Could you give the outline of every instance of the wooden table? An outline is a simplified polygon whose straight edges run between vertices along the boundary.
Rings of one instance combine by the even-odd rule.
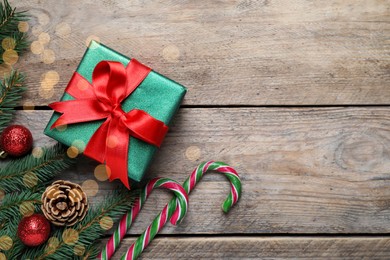
[[[221,175],[209,174],[191,195],[188,215],[178,227],[167,225],[141,257],[145,259],[222,259],[237,258],[380,259],[390,258],[390,56],[390,2],[385,0],[338,0],[322,1],[300,0],[209,0],[203,1],[171,0],[159,1],[143,0],[65,1],[33,0],[13,1],[13,5],[26,10],[33,16],[30,23],[31,41],[40,41],[31,52],[21,57],[17,65],[27,75],[28,91],[24,99],[25,111],[18,111],[16,121],[29,126],[34,131],[35,147],[55,143],[41,133],[52,112],[47,110],[48,103],[58,100],[85,50],[87,40],[96,39],[124,54],[137,58],[159,72],[185,85],[189,91],[171,127],[168,135],[148,172],[148,178],[159,176],[170,177],[182,183],[199,161],[212,159],[225,161],[235,167],[242,176],[243,192],[241,202],[226,216],[219,207],[229,190],[228,181]],[[160,191],[153,193],[119,251],[123,252],[169,200],[170,194]],[[94,178],[93,171],[97,164],[81,157],[76,166],[58,177],[80,183]],[[102,200],[115,184],[97,181],[100,189],[90,198],[94,202]],[[53,89],[42,83],[43,76],[52,69],[61,76]]]

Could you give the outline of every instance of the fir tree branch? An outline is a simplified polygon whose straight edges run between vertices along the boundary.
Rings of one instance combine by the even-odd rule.
[[[25,11],[19,12],[9,4],[8,0],[2,0],[2,3],[0,3],[0,42],[7,37],[14,38],[15,46],[14,50],[19,54],[25,51],[28,47],[29,43],[28,38],[26,33],[20,32],[18,28],[19,22],[23,21],[27,21],[29,19],[29,15]],[[2,56],[4,49],[0,47],[0,63],[3,63]]]
[[[47,182],[56,176],[57,173],[69,167],[74,161],[67,156],[64,147],[60,143],[50,148],[43,148],[42,156],[40,158],[36,158],[31,154],[28,155],[20,159],[14,160],[10,162],[0,169],[0,189],[7,193],[19,190],[25,190],[26,188],[33,188]],[[34,178],[37,177],[37,184],[33,187],[29,187],[28,177],[26,181],[26,175],[27,173]]]
[[[6,195],[2,201],[2,203],[0,206],[0,223],[5,222],[5,223],[16,216],[20,215],[20,205],[23,203],[31,203],[35,206],[41,204],[41,194],[45,187],[41,187],[38,191],[31,191],[27,189],[20,192],[16,192]]]
[[[21,99],[23,93],[26,89],[24,85],[24,79],[25,79],[23,75],[17,71],[12,71],[8,77],[4,78],[2,82],[0,82],[0,132],[2,132],[12,119],[13,109],[17,106]]]
[[[52,234],[60,241],[57,247],[48,249],[47,243],[39,247],[29,250],[23,255],[23,259],[37,259],[35,260],[44,259],[52,260],[65,259],[85,259],[86,256],[90,259],[95,259],[99,251],[93,245],[97,242],[95,241],[104,235],[105,231],[100,225],[100,220],[104,217],[108,217],[112,218],[114,222],[118,221],[124,213],[130,209],[133,203],[136,193],[125,190],[118,191],[115,191],[108,196],[104,201],[89,211],[84,219],[74,227],[59,229]],[[63,239],[63,233],[69,229],[74,229],[78,235],[78,240],[74,243],[66,243]],[[87,249],[83,256],[76,256],[74,249],[76,245],[82,246]]]

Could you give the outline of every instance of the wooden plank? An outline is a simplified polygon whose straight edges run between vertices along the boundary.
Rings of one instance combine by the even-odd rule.
[[[258,237],[159,237],[152,241],[151,245],[141,254],[141,259],[390,259],[390,238],[386,237],[347,237],[343,238],[305,237]],[[120,259],[120,257],[135,239],[125,239],[112,259]]]
[[[220,211],[220,206],[230,187],[224,177],[213,174],[206,175],[200,185],[191,193],[189,214],[178,227],[168,226],[162,232],[167,234],[289,233],[390,233],[390,180],[388,172],[390,165],[389,155],[390,147],[389,116],[390,108],[367,108],[363,107],[347,108],[333,108],[225,108],[181,109],[176,117],[167,136],[150,169],[148,177],[163,176],[173,178],[182,183],[192,170],[200,161],[213,159],[225,161],[235,167],[242,176],[243,186],[243,196],[239,204],[227,216]],[[17,114],[17,121],[28,125],[33,131],[37,146],[54,142],[47,137],[43,137],[42,131],[51,113],[47,111],[21,112]],[[169,200],[169,194],[157,190],[148,201],[137,222],[130,232],[140,233]],[[80,183],[88,179],[94,179],[93,173],[96,163],[83,159],[70,171],[63,173],[60,177]],[[99,182],[99,193],[90,199],[96,202],[102,200],[109,190],[114,189],[118,183]]]
[[[100,1],[52,1],[31,0],[27,1],[10,1],[16,6],[30,11],[33,16],[31,23],[32,41],[38,40],[41,34],[41,42],[45,43],[47,38],[41,32],[49,33],[50,41],[44,48],[54,51],[55,61],[51,64],[52,53],[46,52],[46,64],[42,62],[43,55],[29,53],[19,59],[18,67],[26,72],[29,90],[25,100],[41,106],[58,100],[84,52],[86,39],[93,35],[99,38],[101,42],[123,53],[137,58],[161,73],[187,86],[189,91],[183,103],[187,105],[299,105],[356,104],[388,104],[390,99],[390,74],[389,35],[390,8],[387,1],[345,1],[335,0],[327,1],[295,0],[254,1],[250,0],[204,1],[200,5],[196,2],[172,0],[164,1],[128,1],[122,0]],[[60,79],[54,90],[40,91],[42,75],[52,69],[59,73]]]

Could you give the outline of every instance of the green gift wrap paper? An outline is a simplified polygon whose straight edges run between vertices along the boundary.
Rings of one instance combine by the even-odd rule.
[[[133,109],[138,109],[143,110],[152,116],[168,125],[174,115],[177,111],[186,92],[186,88],[179,84],[161,75],[154,71],[151,71],[141,84],[121,103],[123,111],[127,112]],[[45,134],[68,146],[75,146],[81,153],[94,133],[105,120],[100,120],[74,124],[70,124],[65,128],[56,128],[50,129],[52,125],[59,117],[60,113],[54,112],[49,122],[44,131]],[[121,62],[125,67],[131,59],[99,43],[92,41],[85,53],[77,69],[78,73],[91,83],[93,70],[99,62],[105,60]],[[129,144],[128,161],[128,177],[133,180],[139,182],[143,177],[157,149],[157,147],[131,136]],[[74,98],[65,92],[60,101],[73,100]]]

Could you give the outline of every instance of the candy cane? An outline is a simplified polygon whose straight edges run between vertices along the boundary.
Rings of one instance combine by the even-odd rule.
[[[201,164],[192,172],[189,178],[185,181],[183,186],[187,193],[190,193],[206,172],[210,170],[225,174],[229,180],[231,185],[231,190],[227,198],[222,205],[223,212],[228,212],[234,204],[236,204],[241,195],[241,182],[238,174],[233,168],[222,162],[209,161]],[[152,223],[145,231],[131,246],[121,258],[121,260],[131,260],[136,259],[165,224],[172,214],[171,222],[176,223],[181,220],[180,215],[175,209],[176,204],[176,199],[174,198],[166,205],[161,213],[154,219]]]
[[[128,229],[132,224],[142,207],[154,188],[162,187],[170,190],[174,192],[175,197],[172,201],[175,203],[173,210],[176,217],[175,222],[172,221],[172,224],[176,224],[178,222],[183,218],[186,213],[188,205],[188,196],[182,186],[176,182],[170,179],[166,178],[155,178],[148,182],[144,189],[142,189],[134,204],[131,210],[123,216],[118,227],[107,243],[103,249],[99,254],[97,258],[103,260],[110,259],[113,254],[126,233]],[[177,197],[177,205],[176,203],[176,199]]]

